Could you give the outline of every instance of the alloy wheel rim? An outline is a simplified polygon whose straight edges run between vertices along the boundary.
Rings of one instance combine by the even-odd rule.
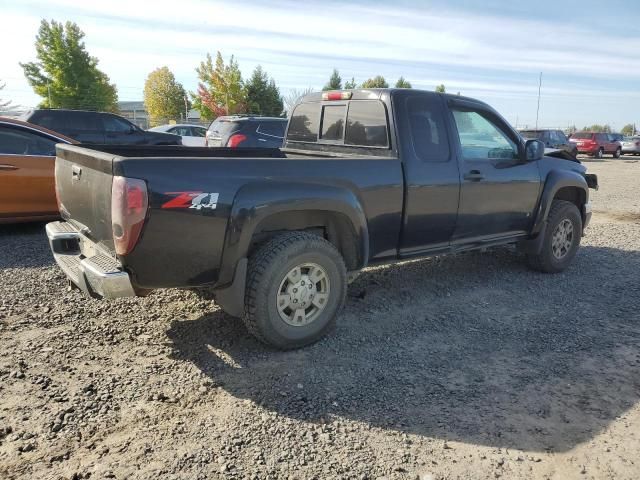
[[[330,282],[329,277],[325,269],[316,263],[304,263],[293,268],[286,274],[280,285],[276,294],[276,306],[281,319],[290,326],[298,327],[307,325],[315,321],[325,308],[328,303],[330,291]]]
[[[565,257],[569,252],[573,243],[574,233],[573,223],[568,219],[564,219],[557,225],[552,234],[552,252],[555,258],[559,260]]]

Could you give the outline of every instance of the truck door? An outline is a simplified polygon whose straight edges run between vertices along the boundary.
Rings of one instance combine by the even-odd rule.
[[[461,181],[460,204],[457,223],[451,244],[477,241],[484,242],[526,233],[531,225],[532,217],[538,198],[541,180],[537,162],[522,162],[520,155],[521,142],[518,135],[506,123],[501,117],[491,110],[473,102],[453,103],[452,110],[458,143],[457,147],[461,172]]]
[[[408,257],[447,249],[456,225],[460,187],[459,168],[455,158],[453,146],[447,133],[445,114],[445,106],[440,95],[397,92],[394,98],[394,104],[397,117],[398,130],[403,136],[399,143],[401,148],[405,179],[405,211],[400,250],[400,256]]]

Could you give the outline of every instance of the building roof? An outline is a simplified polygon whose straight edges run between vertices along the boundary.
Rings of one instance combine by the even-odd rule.
[[[118,102],[118,109],[121,111],[129,111],[138,110],[145,111],[146,109],[145,108],[144,101],[122,101]]]

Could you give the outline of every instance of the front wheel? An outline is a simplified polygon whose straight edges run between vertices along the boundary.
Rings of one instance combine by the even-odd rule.
[[[289,232],[275,237],[263,245],[249,260],[245,301],[244,323],[252,334],[265,343],[283,350],[298,348],[313,343],[322,337],[334,326],[336,317],[345,300],[347,282],[345,265],[342,256],[331,243],[319,236],[303,232]]]
[[[544,233],[543,244],[540,253],[527,255],[527,262],[530,267],[536,270],[548,273],[559,273],[568,267],[578,250],[582,233],[582,219],[579,211],[575,204],[561,200],[554,200],[549,213],[546,229]]]

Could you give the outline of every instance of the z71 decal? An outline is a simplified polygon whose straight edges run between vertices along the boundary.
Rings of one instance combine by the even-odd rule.
[[[199,210],[204,209],[216,209],[219,193],[205,193],[197,191],[192,191],[188,192],[166,192],[165,195],[173,195],[176,197],[161,205],[161,209],[187,208]]]

